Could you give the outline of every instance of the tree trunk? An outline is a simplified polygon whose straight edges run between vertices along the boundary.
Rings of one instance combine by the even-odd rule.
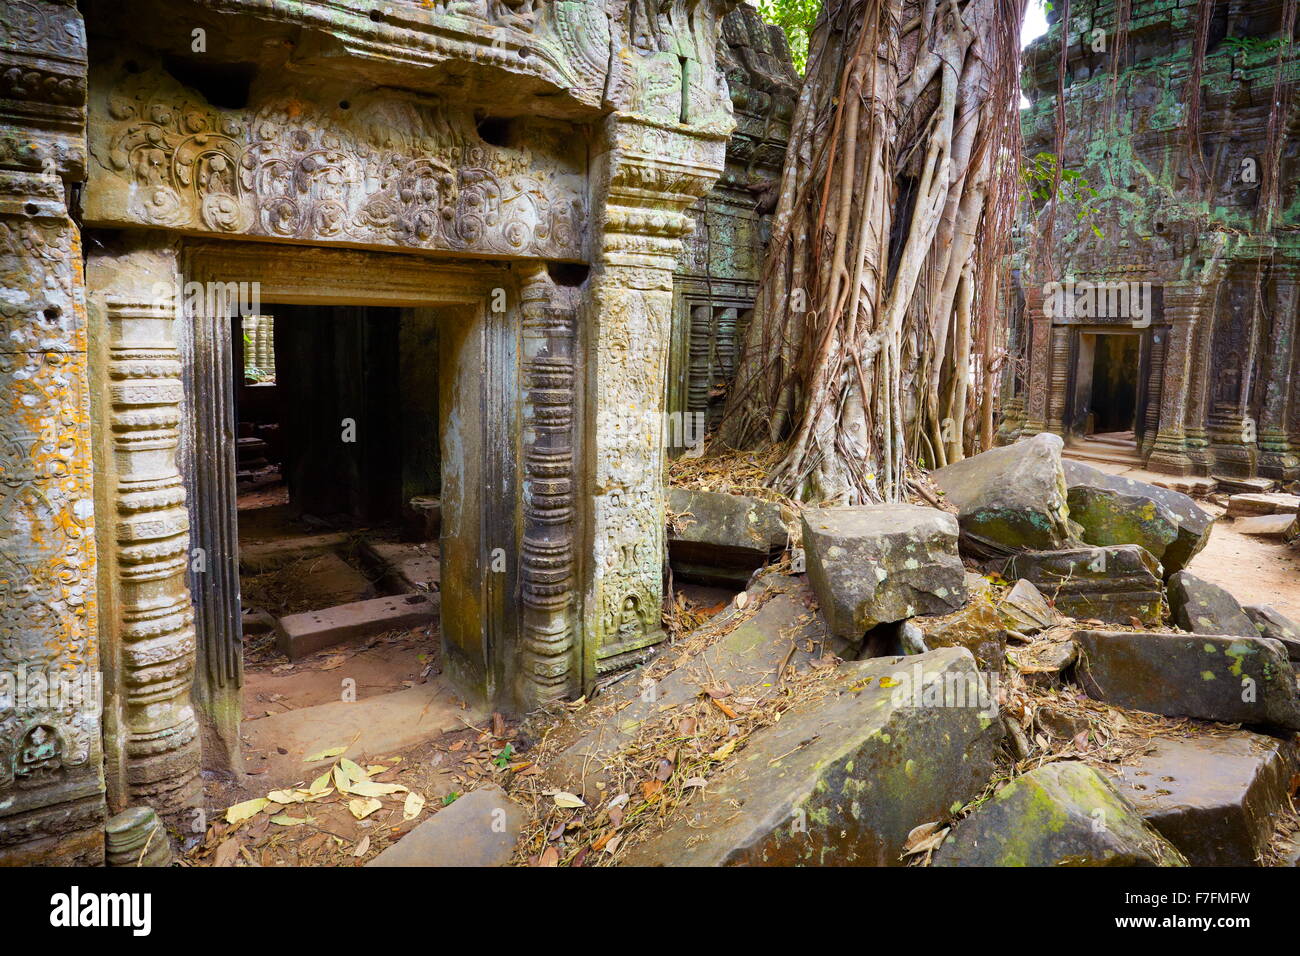
[[[1019,148],[1018,81],[1021,0],[827,0],[810,42],[808,70],[794,120],[773,231],[758,297],[719,439],[731,448],[786,441],[784,459],[769,479],[774,488],[803,499],[847,503],[896,500],[904,493],[907,472],[919,458],[934,466],[960,456],[988,426],[981,420],[998,372],[990,350],[1005,337],[996,332],[998,273],[1009,234]]]

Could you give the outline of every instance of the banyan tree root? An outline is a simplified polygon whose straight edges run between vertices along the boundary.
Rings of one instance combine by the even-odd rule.
[[[1023,0],[827,0],[810,42],[809,68],[797,108],[754,319],[750,324],[719,440],[732,448],[782,442],[787,452],[769,479],[775,489],[800,499],[852,503],[899,499],[907,472],[917,461],[940,466],[992,434],[984,407],[992,398],[996,373],[998,271],[1010,229],[1018,155],[1018,40]]]

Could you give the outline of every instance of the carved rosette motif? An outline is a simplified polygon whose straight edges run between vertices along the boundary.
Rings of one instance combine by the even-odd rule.
[[[199,746],[196,720],[189,698],[195,654],[194,616],[186,576],[190,555],[185,492],[176,461],[182,398],[181,364],[175,341],[175,309],[171,304],[108,296],[104,299],[109,351],[107,403],[114,482],[112,497],[116,520],[112,535],[118,584],[117,621],[111,622],[117,651],[116,680],[124,739],[125,785],[130,803],[146,803],[173,819],[198,799]]]
[[[524,525],[521,566],[523,659],[520,697],[526,706],[551,703],[574,692],[581,681],[575,652],[574,575],[575,484],[574,469],[575,369],[575,312],[573,304],[552,283],[543,267],[532,267],[525,275],[521,298],[524,389]]]
[[[539,149],[495,147],[477,139],[471,114],[391,95],[353,104],[351,112],[313,107],[288,96],[249,110],[218,110],[204,104],[159,71],[113,75],[106,69],[101,80],[113,90],[96,94],[91,110],[104,142],[97,141],[87,212],[89,222],[146,224],[209,233],[504,256],[580,259],[584,254],[582,229],[586,216],[585,172],[576,161],[547,158]]]

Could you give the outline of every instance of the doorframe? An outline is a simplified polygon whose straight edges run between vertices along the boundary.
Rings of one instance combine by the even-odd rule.
[[[1086,373],[1082,366],[1085,353],[1083,336],[1117,335],[1138,336],[1138,363],[1135,402],[1135,419],[1134,426],[1135,440],[1140,446],[1145,429],[1145,413],[1148,390],[1147,385],[1151,356],[1151,326],[1140,328],[1107,324],[1073,325],[1071,332],[1067,386],[1067,408],[1064,425],[1067,434],[1084,435],[1080,418],[1080,403],[1091,401],[1092,371],[1090,366],[1086,371],[1089,388],[1087,398],[1080,394],[1079,387]],[[1095,349],[1091,354],[1095,357]]]
[[[476,470],[494,491],[484,495],[478,525],[479,595],[482,628],[477,648],[448,649],[446,628],[442,631],[447,667],[464,687],[480,686],[489,702],[508,691],[511,675],[501,650],[516,646],[518,622],[512,597],[518,590],[516,561],[506,561],[504,571],[488,574],[491,550],[517,554],[521,496],[518,445],[522,428],[518,384],[520,360],[518,275],[508,263],[249,241],[185,239],[179,260],[184,282],[256,282],[261,302],[269,304],[461,309],[482,332],[480,354],[484,357],[476,412],[481,416],[481,454]],[[238,770],[243,653],[235,473],[235,419],[230,315],[190,315],[183,315],[182,350],[185,393],[179,465],[189,493],[191,548],[205,548],[216,577],[191,573],[189,582],[196,611],[196,663],[193,695],[204,725],[203,766],[218,769]],[[214,449],[212,431],[223,428],[229,438]],[[217,461],[217,468],[198,468],[205,455]],[[506,308],[494,312],[504,288]]]

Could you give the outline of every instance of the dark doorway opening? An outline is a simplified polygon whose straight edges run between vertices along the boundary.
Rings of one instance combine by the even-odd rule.
[[[1098,334],[1096,339],[1093,362],[1088,434],[1134,433],[1136,422],[1140,360],[1140,337],[1132,334]]]

